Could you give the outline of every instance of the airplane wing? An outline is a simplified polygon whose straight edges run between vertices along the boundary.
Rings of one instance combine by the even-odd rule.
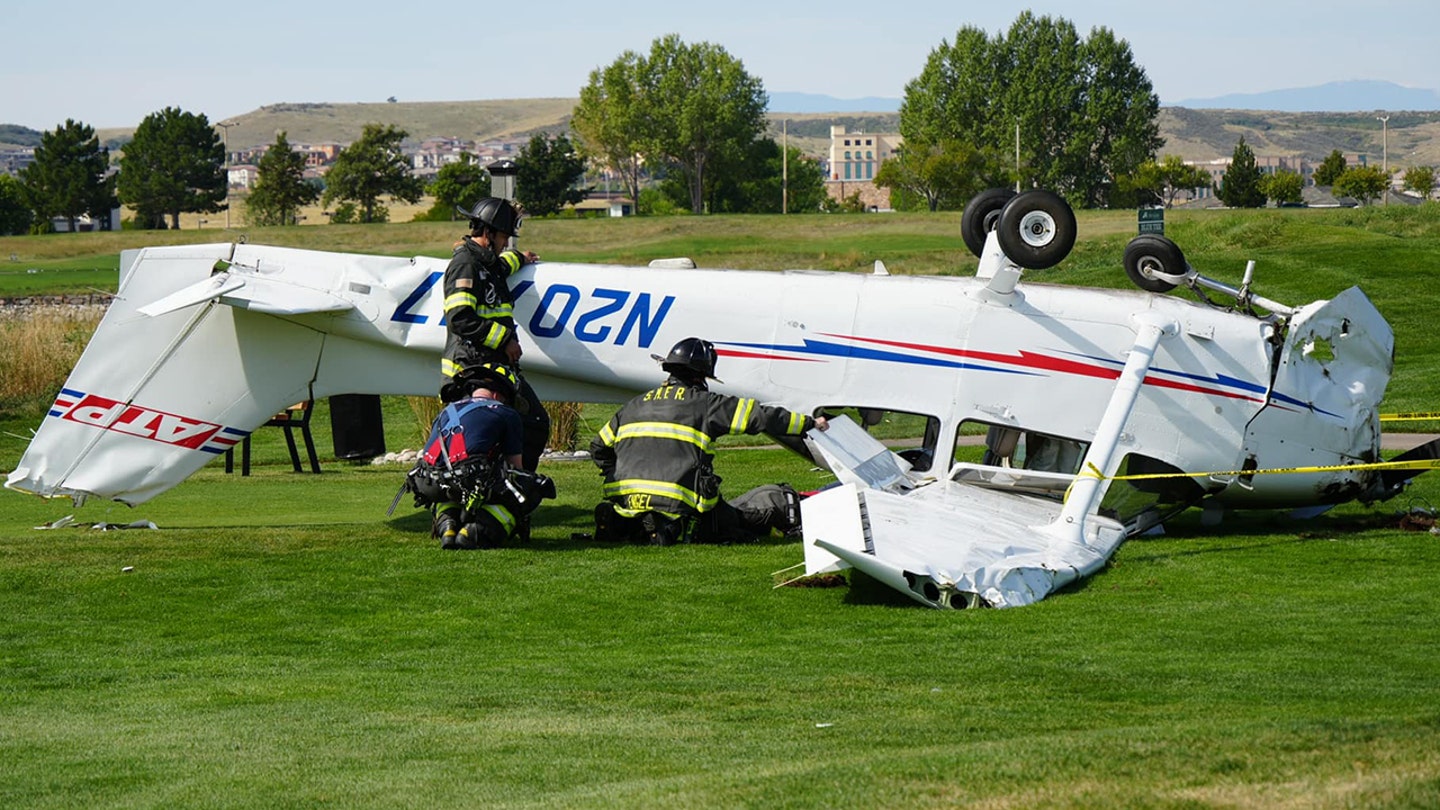
[[[1127,536],[1121,523],[1098,514],[1104,475],[1116,471],[1115,451],[1161,340],[1176,334],[1179,325],[1148,313],[1134,316],[1135,339],[1081,467],[1096,475],[1069,475],[1028,471],[1008,471],[956,463],[941,483],[907,480],[901,461],[847,418],[836,419],[828,431],[812,431],[808,440],[845,485],[801,502],[808,575],[851,565],[915,600],[936,608],[1007,607],[1030,604],[1102,567]]]

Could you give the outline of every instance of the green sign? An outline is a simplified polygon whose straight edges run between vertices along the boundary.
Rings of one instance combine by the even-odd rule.
[[[1138,212],[1138,232],[1142,234],[1147,233],[1164,234],[1164,208],[1140,208]]]

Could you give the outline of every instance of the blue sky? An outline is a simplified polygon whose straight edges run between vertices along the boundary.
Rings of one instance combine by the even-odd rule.
[[[1364,2],[1277,0],[1071,0],[1067,2],[1006,2],[1002,0],[925,0],[892,3],[727,0],[723,2],[616,0],[445,3],[244,1],[74,0],[57,5],[30,0],[7,5],[0,57],[0,121],[48,130],[71,117],[98,128],[135,126],[146,114],[171,105],[217,120],[279,102],[355,102],[460,100],[575,96],[592,71],[628,50],[647,51],[652,40],[668,33],[721,45],[769,90],[817,93],[843,98],[903,96],[904,85],[921,71],[929,52],[966,24],[998,33],[1024,9],[1068,19],[1083,33],[1103,25],[1128,42],[1163,103],[1361,79],[1384,80],[1411,87],[1440,89],[1440,4],[1430,0],[1371,0]]]

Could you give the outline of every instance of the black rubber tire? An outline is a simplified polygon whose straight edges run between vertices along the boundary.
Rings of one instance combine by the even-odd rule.
[[[961,224],[961,233],[963,241],[973,254],[979,258],[982,254],[988,233],[998,225],[1000,212],[1010,200],[1016,196],[1016,192],[1007,188],[993,188],[982,192],[971,199],[963,210]]]
[[[1008,258],[1016,264],[1027,269],[1043,269],[1054,266],[1065,258],[1073,248],[1077,235],[1076,220],[1072,209],[1062,197],[1050,191],[1035,189],[1016,195],[1002,210],[997,233],[1000,245]]]
[[[1172,240],[1160,234],[1139,234],[1128,243],[1123,254],[1123,262],[1126,274],[1137,287],[1150,292],[1167,293],[1178,285],[1157,277],[1156,273],[1178,275],[1187,272],[1188,266],[1182,251]]]

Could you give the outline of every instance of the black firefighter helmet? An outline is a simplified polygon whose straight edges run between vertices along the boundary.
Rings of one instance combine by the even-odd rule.
[[[476,388],[485,388],[503,396],[508,401],[513,401],[519,386],[518,379],[512,370],[500,363],[488,362],[465,367],[442,387],[441,397],[444,402],[455,402],[469,397]]]
[[[476,202],[472,208],[468,209],[457,206],[456,211],[470,220],[473,228],[477,222],[508,236],[517,235],[521,222],[521,214],[515,206],[506,200],[496,197],[485,197]]]
[[[653,359],[661,363],[662,369],[681,378],[709,379],[719,382],[724,382],[714,376],[717,359],[717,353],[713,344],[708,341],[695,337],[690,337],[680,341],[673,346],[667,356],[651,355]]]

